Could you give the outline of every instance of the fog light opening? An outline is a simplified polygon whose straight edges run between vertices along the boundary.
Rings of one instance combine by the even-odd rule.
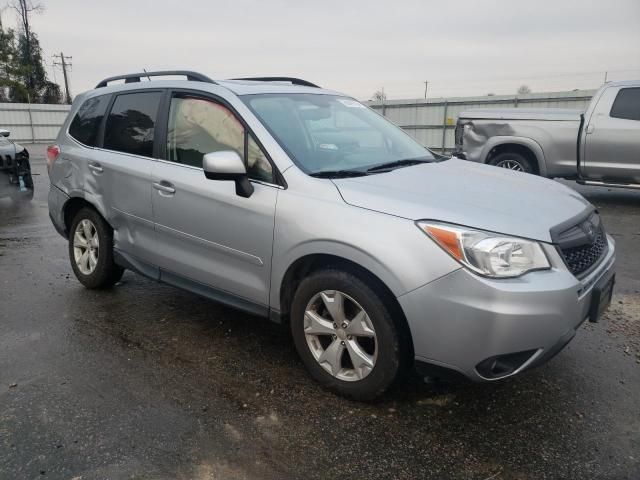
[[[534,349],[525,351],[506,354],[490,357],[479,363],[476,367],[477,372],[483,377],[489,379],[498,379],[509,375],[516,371],[530,359],[538,350]]]

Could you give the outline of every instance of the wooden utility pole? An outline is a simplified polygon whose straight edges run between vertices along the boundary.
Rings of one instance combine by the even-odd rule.
[[[65,87],[65,103],[71,104],[71,96],[69,86],[67,68],[72,67],[72,63],[70,62],[72,58],[71,56],[65,56],[62,51],[59,55],[53,55],[54,59],[59,59],[59,63],[54,60],[53,65],[56,66],[61,66],[63,72]]]

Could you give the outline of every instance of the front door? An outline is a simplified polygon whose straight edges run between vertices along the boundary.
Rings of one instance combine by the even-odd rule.
[[[268,305],[275,208],[279,187],[273,183],[271,163],[251,134],[228,107],[216,100],[186,94],[174,93],[170,100],[167,124],[165,160],[154,162],[152,173],[152,202],[156,232],[158,261],[161,271],[161,278],[171,283],[187,281],[214,289],[224,296],[264,306]],[[235,149],[244,159],[255,190],[251,198],[238,197],[233,181],[206,180],[202,167],[203,156],[208,153]]]
[[[623,87],[610,87],[603,92],[592,114],[585,127],[585,177],[591,180],[640,184],[640,87],[627,88]]]

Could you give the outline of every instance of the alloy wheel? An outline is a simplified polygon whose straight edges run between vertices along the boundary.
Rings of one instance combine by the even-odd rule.
[[[87,219],[83,219],[77,226],[73,238],[73,242],[74,260],[81,273],[85,275],[91,275],[95,270],[98,262],[99,250],[99,238],[97,229],[93,222]]]
[[[321,367],[334,377],[344,381],[358,381],[364,379],[375,367],[377,356],[377,342],[375,330],[369,316],[362,306],[352,298],[344,293],[336,290],[325,290],[313,296],[306,306],[304,318],[304,331],[307,344],[313,356]]]
[[[524,172],[524,168],[522,164],[516,160],[509,159],[505,159],[497,163],[496,164],[497,167],[504,168],[516,171]]]

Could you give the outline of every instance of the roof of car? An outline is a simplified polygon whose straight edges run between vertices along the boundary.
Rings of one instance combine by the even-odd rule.
[[[622,86],[640,86],[640,79],[636,80],[628,80],[616,81],[608,82],[604,85],[609,86],[615,86],[613,87]]]
[[[266,81],[244,80],[216,80],[216,83],[228,89],[238,95],[243,95],[267,93],[300,93],[323,94],[339,94],[338,92],[318,87],[314,87],[294,84],[284,81]]]
[[[132,73],[106,78],[97,84],[96,89],[92,92],[108,93],[116,91],[144,88],[190,88],[202,90],[209,90],[208,86],[216,85],[224,88],[237,95],[245,95],[269,93],[299,93],[322,94],[339,94],[333,91],[324,89],[306,80],[292,77],[258,77],[218,80],[214,80],[203,74],[187,70],[172,70],[170,71],[163,71]],[[166,79],[175,76],[187,77],[184,79]],[[116,81],[125,83],[111,84]],[[159,77],[165,77],[162,79],[154,80]]]

